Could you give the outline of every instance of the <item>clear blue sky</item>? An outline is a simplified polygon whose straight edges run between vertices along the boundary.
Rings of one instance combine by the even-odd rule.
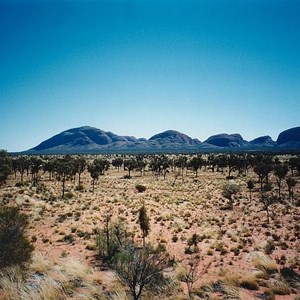
[[[275,140],[281,131],[300,125],[300,1],[276,0],[171,1],[115,1],[88,1],[84,0],[54,1],[0,0],[0,147],[12,151],[25,150],[66,129],[88,125],[121,135],[131,135],[148,138],[156,133],[169,129],[178,130],[202,141],[214,134],[239,132],[247,141],[262,135],[270,135]]]

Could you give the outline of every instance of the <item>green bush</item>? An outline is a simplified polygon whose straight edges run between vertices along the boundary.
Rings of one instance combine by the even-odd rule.
[[[178,241],[178,236],[177,235],[173,235],[172,238],[172,240],[174,243]]]
[[[146,187],[140,184],[136,184],[136,186],[135,187],[138,192],[141,193],[145,191],[146,191]]]
[[[92,251],[96,251],[97,249],[97,245],[95,244],[88,244],[87,246],[86,244],[86,249]]]
[[[163,286],[169,282],[163,275],[164,271],[169,265],[168,255],[163,252],[157,252],[157,248],[154,252],[154,247],[149,244],[142,248],[137,247],[133,244],[129,244],[119,250],[121,251],[115,256],[113,266],[118,276],[125,285],[129,288],[132,299],[137,300],[142,299],[143,292],[148,288],[159,293],[163,290]]]
[[[268,255],[272,254],[272,253],[275,249],[275,245],[273,241],[269,240],[264,248],[265,253]]]
[[[65,242],[69,243],[73,243],[75,240],[74,236],[71,234],[67,234],[69,235],[65,235],[63,239]]]
[[[85,191],[85,186],[82,184],[80,184],[76,186],[76,191],[80,191],[81,192]]]
[[[0,268],[15,265],[22,265],[30,260],[32,252],[34,248],[27,239],[24,234],[26,228],[28,224],[28,217],[24,214],[20,213],[18,209],[14,207],[0,207]]]
[[[64,199],[70,199],[74,197],[74,194],[71,192],[67,192],[66,194],[65,192]]]

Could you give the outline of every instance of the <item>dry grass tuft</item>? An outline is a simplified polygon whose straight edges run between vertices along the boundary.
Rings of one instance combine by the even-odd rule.
[[[232,274],[228,272],[229,273],[225,273],[224,277],[221,281],[221,285],[224,293],[225,299],[238,300],[240,299],[239,288],[239,276],[235,274]]]
[[[21,297],[19,293],[24,284],[24,280],[21,271],[18,267],[11,267],[1,270],[0,275],[0,299],[11,300],[21,300]]]
[[[62,300],[71,298],[74,299],[105,299],[102,288],[99,284],[99,280],[92,270],[77,260],[71,259],[60,259],[57,264],[52,263],[45,258],[42,254],[37,253],[34,257],[32,263],[29,267],[26,273],[23,274],[19,268],[8,268],[0,272],[0,300]]]
[[[62,300],[66,299],[66,296],[60,283],[53,279],[48,277],[47,277],[43,279],[37,279],[26,284],[20,292],[21,296],[22,294],[22,299],[31,300]]]
[[[33,258],[32,257],[32,262],[30,266],[30,268],[33,272],[46,274],[49,270],[51,266],[51,264],[43,254],[39,252],[35,252]]]
[[[252,275],[248,275],[246,276],[241,278],[239,282],[240,287],[251,290],[259,290],[259,285],[256,280],[256,278]]]
[[[279,295],[289,295],[291,293],[290,288],[287,282],[282,278],[279,279],[274,281],[273,281],[268,285],[270,289],[274,294]]]
[[[254,264],[255,267],[260,270],[263,271],[268,272],[266,273],[271,274],[277,272],[278,270],[277,264],[271,259],[268,256],[261,252],[253,252],[252,255],[252,260]]]
[[[110,300],[129,300],[131,299],[126,293],[124,290],[116,290],[112,295],[110,298]]]

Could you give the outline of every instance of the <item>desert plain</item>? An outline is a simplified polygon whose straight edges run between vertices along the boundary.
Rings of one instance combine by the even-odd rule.
[[[128,238],[139,247],[143,247],[143,237],[138,218],[139,210],[144,204],[149,220],[149,231],[144,241],[158,248],[167,255],[170,263],[164,272],[170,283],[159,290],[144,289],[141,299],[232,299],[274,299],[279,300],[300,299],[300,196],[299,173],[293,171],[293,177],[297,182],[293,191],[293,199],[290,199],[285,179],[291,175],[291,169],[282,181],[280,198],[268,205],[269,218],[263,202],[259,177],[251,167],[245,173],[233,168],[229,178],[227,167],[211,169],[208,164],[202,166],[196,175],[192,168],[169,168],[165,174],[154,171],[147,165],[141,170],[132,170],[129,178],[127,169],[110,166],[95,182],[94,191],[91,176],[87,168],[81,175],[81,183],[78,189],[78,174],[66,180],[64,197],[62,197],[62,182],[42,169],[38,171],[37,183],[32,185],[32,175],[25,172],[22,185],[19,172],[11,175],[0,190],[0,200],[4,205],[17,207],[30,218],[26,235],[35,248],[25,275],[20,275],[17,270],[1,273],[0,284],[0,299],[131,299],[128,288],[113,269],[101,259],[97,235],[100,229],[105,227],[108,221],[112,224],[122,223]],[[269,175],[270,193],[275,196],[278,192],[276,175],[271,171]],[[240,187],[232,196],[230,201],[224,192],[224,187],[229,184]],[[195,266],[192,288],[188,287],[187,273]],[[276,157],[283,163],[289,161],[289,155]],[[90,163],[95,159],[103,156],[87,156],[86,160]],[[254,188],[250,190],[247,185],[250,179],[254,184]],[[104,156],[107,160],[112,161],[112,156]],[[170,155],[173,160],[177,155]],[[144,186],[141,191],[137,186]],[[203,155],[204,161],[209,159]],[[152,158],[146,157],[145,162]]]

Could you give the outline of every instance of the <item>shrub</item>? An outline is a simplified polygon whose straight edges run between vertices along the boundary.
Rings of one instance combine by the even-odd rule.
[[[109,215],[105,217],[105,223],[103,228],[96,229],[96,243],[97,249],[99,253],[99,258],[108,264],[112,262],[115,257],[121,250],[122,245],[128,244],[128,237],[126,229],[122,222],[112,223]]]
[[[265,291],[262,295],[263,298],[264,296],[264,299],[269,300],[275,300],[275,295],[273,291],[272,290],[269,290]]]
[[[273,274],[277,272],[278,271],[276,263],[264,254],[260,252],[255,252],[252,259],[256,268],[268,274]]]
[[[4,183],[6,183],[5,182],[10,174],[12,173],[12,165],[11,160],[6,151],[2,150],[0,152],[0,185]]]
[[[237,247],[233,247],[229,250],[234,253],[235,257],[236,256],[240,254],[240,249],[237,248]]]
[[[97,245],[95,244],[90,244],[86,245],[86,247],[87,250],[93,251],[97,250]]]
[[[64,198],[66,199],[70,199],[74,197],[74,194],[72,192],[68,192],[64,194]]]
[[[240,192],[241,191],[241,187],[238,185],[234,183],[227,183],[223,186],[222,195],[229,200],[229,204],[231,209],[233,206],[233,201],[232,196]]]
[[[173,235],[172,238],[172,240],[174,243],[178,241],[178,236],[177,235]]]
[[[259,290],[259,286],[257,282],[255,277],[253,276],[247,276],[249,277],[242,278],[240,281],[240,287],[251,290]]]
[[[275,246],[274,242],[269,240],[264,248],[266,254],[270,255],[275,250]]]
[[[296,288],[298,287],[299,288],[300,279],[300,275],[296,272],[290,267],[283,267],[282,269],[281,267],[280,273],[281,275],[287,283],[289,283],[291,287]]]
[[[80,191],[81,192],[85,191],[85,186],[82,184],[80,184],[76,186],[76,191]]]
[[[290,289],[288,284],[283,278],[282,280],[274,281],[269,287],[274,294],[281,295],[289,295],[290,293]]]
[[[120,249],[120,252],[115,256],[113,265],[119,278],[128,286],[132,297],[135,300],[141,299],[144,290],[148,287],[160,291],[160,288],[164,285],[166,281],[163,275],[164,269],[168,267],[168,257],[163,253],[156,253],[150,245],[146,245],[143,249],[137,248],[132,244],[130,244],[125,247]]]
[[[287,250],[288,248],[288,246],[286,242],[282,242],[281,241],[280,246],[282,250]]]
[[[207,251],[207,255],[212,256],[214,252],[212,251],[214,250],[210,249]]]
[[[12,207],[0,207],[0,267],[6,267],[14,265],[22,265],[30,260],[32,252],[34,248],[33,247],[25,236],[24,232],[28,224],[28,219],[26,215],[19,212],[18,208]]]
[[[138,192],[141,193],[145,191],[146,191],[146,187],[145,186],[140,184],[136,184],[136,186],[135,187]]]
[[[71,234],[67,235],[65,235],[63,239],[65,242],[69,243],[73,243],[75,240],[74,236]]]

